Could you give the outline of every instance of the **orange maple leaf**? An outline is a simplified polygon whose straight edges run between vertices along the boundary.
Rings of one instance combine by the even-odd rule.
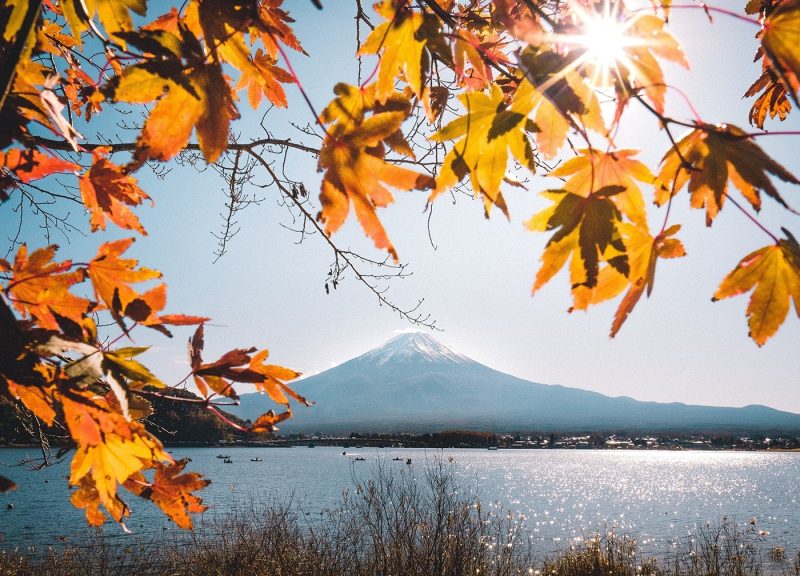
[[[301,374],[290,369],[276,365],[269,365],[264,363],[269,354],[268,350],[262,350],[255,354],[250,361],[249,365],[249,369],[263,376],[263,380],[255,383],[257,389],[267,393],[274,402],[289,406],[289,401],[285,394],[287,394],[299,402],[308,406],[312,404],[285,384],[284,380],[292,380],[299,377]]]
[[[293,83],[294,79],[288,72],[275,65],[276,60],[268,54],[258,49],[253,58],[253,71],[248,68],[243,70],[240,78],[235,89],[246,89],[249,103],[253,109],[257,109],[263,96],[273,104],[279,107],[287,107],[286,95],[280,83]]]
[[[732,182],[754,209],[759,210],[761,206],[761,190],[785,207],[790,208],[768,176],[772,174],[787,183],[800,184],[800,180],[767,154],[742,129],[729,124],[719,126],[701,125],[687,134],[664,155],[658,179],[663,185],[656,192],[655,201],[657,205],[662,205],[681,190],[687,183],[692,207],[706,209],[706,222],[709,227],[723,206],[728,190],[728,181]]]
[[[70,260],[58,263],[53,260],[57,247],[53,245],[35,251],[28,256],[27,246],[23,244],[18,251],[11,271],[12,275],[5,289],[13,305],[24,317],[33,316],[43,328],[58,329],[58,323],[52,313],[56,313],[80,324],[83,316],[90,308],[89,300],[76,296],[69,291],[72,285],[84,281],[85,275],[83,270],[67,272],[73,266]]]
[[[136,206],[150,197],[139,187],[135,178],[127,173],[120,167],[104,158],[111,150],[107,147],[99,147],[93,151],[94,161],[89,171],[80,177],[79,184],[83,202],[92,215],[90,220],[92,231],[99,229],[105,230],[107,217],[121,228],[136,230],[145,236],[146,232],[138,219],[128,206]]]
[[[153,481],[149,482],[141,473],[135,475],[125,483],[125,487],[133,493],[154,503],[182,529],[192,529],[190,513],[204,512],[208,508],[202,504],[202,500],[192,492],[202,489],[211,483],[196,472],[182,473],[188,461],[184,459],[168,464],[154,461],[153,466],[155,471]]]
[[[144,294],[140,294],[129,285],[135,283],[162,277],[159,271],[146,268],[136,268],[138,261],[133,259],[122,259],[118,257],[129,248],[133,242],[133,237],[103,244],[94,259],[89,262],[87,269],[97,297],[112,313],[117,318],[129,312],[128,308],[132,303],[134,307],[130,312],[136,321],[146,321],[154,308],[161,309],[165,300],[165,287],[159,286]],[[142,301],[150,308],[150,312],[144,314],[137,301]]]
[[[277,414],[272,410],[267,411],[269,412],[263,414],[256,419],[249,428],[250,432],[259,433],[271,432],[277,429],[276,424],[277,424],[292,417],[292,411],[288,410]]]
[[[36,180],[57,172],[72,172],[80,170],[80,166],[76,164],[41,152],[35,149],[22,150],[14,148],[4,151],[0,151],[0,168],[5,168],[13,173],[21,182],[26,183]]]
[[[386,206],[393,201],[393,196],[384,184],[403,190],[422,190],[434,186],[433,178],[386,162],[384,158],[386,144],[396,150],[411,149],[392,144],[409,112],[409,102],[399,94],[387,99],[383,105],[378,103],[374,85],[362,88],[340,83],[333,89],[337,96],[321,114],[322,122],[333,123],[327,129],[327,134],[319,155],[319,169],[324,171],[320,197],[322,208],[318,217],[325,225],[326,233],[331,234],[337,231],[347,218],[352,202],[357,217],[367,235],[373,239],[376,247],[387,250],[396,261],[397,254],[376,214],[376,208]],[[366,112],[374,112],[367,117]]]
[[[54,400],[55,386],[52,385],[44,387],[33,385],[21,385],[5,377],[5,382],[11,395],[22,402],[30,411],[48,425],[52,425],[56,415],[54,408]]]
[[[112,100],[134,103],[147,103],[157,100],[146,120],[139,137],[134,158],[139,163],[151,159],[165,161],[173,158],[187,143],[195,128],[200,149],[207,162],[215,162],[227,146],[228,130],[231,120],[238,118],[231,88],[224,76],[220,62],[208,61],[199,40],[186,28],[180,28],[180,37],[164,30],[145,30],[120,34],[127,41],[147,52],[158,51],[158,58],[128,67],[105,88],[106,93]]]

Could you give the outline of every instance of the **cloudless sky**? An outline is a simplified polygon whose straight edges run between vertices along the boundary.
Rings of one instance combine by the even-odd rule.
[[[685,190],[674,200],[672,222],[684,224],[680,235],[690,255],[682,260],[659,261],[653,297],[642,300],[614,340],[607,337],[617,300],[571,315],[568,279],[562,273],[531,298],[530,289],[548,235],[525,232],[522,223],[548,204],[536,193],[556,185],[557,180],[534,176],[526,191],[511,188],[506,194],[511,214],[510,223],[498,211],[491,220],[484,220],[481,202],[444,194],[435,205],[429,222],[424,210],[427,192],[396,193],[397,204],[378,212],[401,257],[414,275],[390,283],[390,297],[401,306],[412,306],[418,299],[443,331],[432,335],[455,350],[496,369],[537,382],[569,386],[644,400],[737,406],[757,403],[800,413],[800,326],[794,310],[776,336],[760,349],[748,338],[745,314],[747,296],[711,303],[711,296],[722,278],[745,255],[771,241],[728,203],[710,230],[705,227],[703,211],[690,211]],[[145,265],[162,270],[169,285],[168,312],[209,315],[215,320],[206,328],[207,359],[236,346],[269,347],[272,361],[313,375],[375,347],[410,325],[384,307],[350,275],[339,288],[326,295],[323,284],[333,256],[321,237],[310,236],[297,245],[298,235],[283,226],[292,223],[274,188],[250,190],[265,200],[240,215],[241,231],[222,260],[211,264],[225,199],[224,182],[211,172],[177,166],[161,179],[143,169],[137,176],[157,206],[138,209],[149,236],[138,239],[133,252]],[[666,64],[667,82],[682,87],[706,122],[730,122],[746,128],[750,100],[740,98],[760,72],[753,62],[758,27],[719,14],[710,25],[702,10],[673,10],[669,30],[679,38],[693,67],[689,72]],[[324,11],[316,11],[307,0],[285,3],[297,20],[295,29],[310,58],[290,52],[290,58],[319,112],[330,99],[335,82],[358,83],[353,7],[344,1],[326,2]],[[654,171],[669,143],[652,118],[634,105],[623,120],[617,146],[643,149],[641,157]],[[155,345],[144,359],[168,382],[178,382],[188,371],[185,342],[192,330],[179,328],[173,341],[141,332],[136,339]],[[287,119],[304,126],[313,119],[295,87],[289,86],[290,112],[270,111],[263,121],[274,137],[289,137],[316,146],[320,143],[287,125]],[[792,172],[800,174],[796,136],[761,137],[757,142]],[[316,199],[320,179],[313,159],[292,151],[282,165],[289,177],[302,181]],[[116,231],[102,236],[58,238],[62,257],[92,254],[101,241],[127,235]],[[779,209],[765,196],[761,220],[774,232],[785,226],[800,238],[800,217]],[[352,216],[335,241],[381,259]],[[244,117],[233,129],[245,139],[261,137],[261,111],[253,114],[245,101],[239,103]],[[687,120],[691,116],[676,91],[668,94],[668,111]],[[800,207],[800,188],[774,181],[788,203]],[[768,122],[768,129],[800,130],[800,117],[795,110],[786,123]],[[16,224],[5,209],[1,214],[3,231]],[[663,210],[651,215],[651,228],[659,229]],[[743,2],[720,2],[727,8],[741,9]],[[96,131],[109,132],[92,127],[84,134],[93,141]]]

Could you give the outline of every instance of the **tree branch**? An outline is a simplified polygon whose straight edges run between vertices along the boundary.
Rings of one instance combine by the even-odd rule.
[[[228,151],[249,151],[255,148],[272,145],[285,147],[313,154],[318,154],[320,149],[311,147],[295,142],[290,139],[262,138],[248,143],[230,142],[226,145]],[[137,142],[126,142],[113,144],[93,142],[82,144],[79,152],[90,152],[100,147],[109,147],[112,153],[123,152],[133,152],[137,146]],[[71,146],[66,142],[34,135],[31,140],[35,145],[55,150],[74,152]],[[183,150],[200,151],[200,144],[190,143],[185,146]]]

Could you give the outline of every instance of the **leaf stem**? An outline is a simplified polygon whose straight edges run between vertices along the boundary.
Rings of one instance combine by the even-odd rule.
[[[751,214],[737,201],[729,194],[725,191],[725,195],[733,205],[739,209],[741,213],[745,215],[750,221],[771,238],[776,245],[780,242],[779,238],[775,235],[762,224],[758,220],[758,219]]]

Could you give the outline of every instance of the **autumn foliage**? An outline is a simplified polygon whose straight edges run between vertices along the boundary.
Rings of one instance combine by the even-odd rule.
[[[180,526],[191,527],[190,513],[205,509],[196,493],[209,482],[175,462],[141,422],[151,410],[148,398],[170,399],[170,389],[140,359],[146,348],[124,345],[133,331],[148,328],[169,336],[176,326],[196,326],[189,340],[189,376],[205,408],[225,420],[218,405],[237,398],[236,383],[252,384],[281,406],[253,421],[250,431],[267,432],[291,415],[293,403],[309,404],[286,384],[300,373],[266,362],[268,351],[259,348],[233,349],[212,362],[203,358],[206,317],[167,312],[167,290],[159,272],[126,255],[136,236],[147,233],[135,211],[158,200],[140,188],[135,172],[194,150],[209,164],[248,162],[263,169],[316,228],[330,238],[354,212],[366,235],[396,262],[399,255],[378,215],[393,202],[393,191],[424,191],[430,204],[452,190],[466,190],[482,200],[485,215],[509,211],[504,195],[510,187],[525,187],[515,175],[545,172],[552,184],[540,194],[551,204],[528,219],[526,229],[550,235],[532,286],[535,294],[566,266],[575,310],[620,297],[610,335],[617,333],[643,295],[653,293],[657,261],[686,256],[669,208],[676,195],[686,195],[710,227],[722,208],[738,210],[769,236],[771,242],[744,257],[713,294],[715,300],[751,292],[746,312],[750,336],[760,346],[776,333],[793,306],[800,315],[800,246],[789,230],[769,231],[752,215],[767,201],[793,211],[776,181],[796,186],[800,181],[758,146],[767,122],[784,119],[798,103],[800,2],[796,0],[750,0],[742,14],[706,5],[702,10],[751,21],[763,72],[748,91],[752,129],[665,115],[670,90],[661,68],[665,62],[689,66],[668,22],[671,2],[630,9],[622,0],[524,1],[381,0],[369,15],[359,8],[357,19],[371,27],[356,54],[371,71],[363,80],[344,79],[332,88],[334,98],[317,114],[290,62],[306,56],[283,0],[191,0],[158,15],[162,3],[125,0],[0,1],[0,88],[0,200],[22,195],[33,202],[59,179],[72,181],[73,201],[80,204],[92,233],[119,227],[133,236],[103,243],[80,262],[58,259],[57,246],[40,238],[16,238],[13,257],[0,260],[0,394],[21,403],[41,426],[63,426],[74,450],[69,480],[74,505],[84,509],[90,525],[101,524],[107,515],[121,523],[129,513],[124,492],[152,501]],[[262,144],[289,147],[317,156],[321,179],[318,215],[313,219],[296,187],[283,187],[255,145],[233,141],[230,133],[243,105],[287,107],[289,87],[304,96],[295,113],[317,124],[319,149],[267,138]],[[616,147],[615,134],[633,107],[645,110],[670,141],[659,166],[646,166],[634,150]],[[111,108],[140,110],[143,118],[130,143],[89,142],[75,127],[77,117],[87,124]],[[599,50],[592,37],[603,26],[613,51]],[[437,161],[418,162],[421,153]]]

